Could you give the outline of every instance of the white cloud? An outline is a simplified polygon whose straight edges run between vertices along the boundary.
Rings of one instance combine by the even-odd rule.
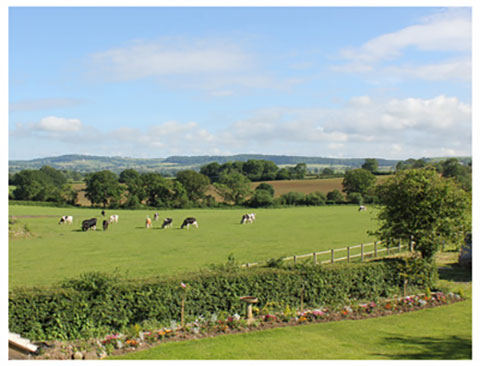
[[[73,132],[80,131],[82,127],[82,122],[78,119],[71,119],[53,116],[49,116],[44,118],[38,123],[33,126],[35,128],[39,130],[47,131],[52,132]]]
[[[189,42],[180,39],[174,40],[166,39],[155,42],[148,42],[138,41],[128,46],[116,48],[94,54],[90,56],[91,65],[114,80],[133,80],[146,77],[172,75],[184,75],[188,74],[230,72],[244,69],[252,62],[249,54],[230,43],[214,41],[208,42]]]
[[[471,80],[471,63],[472,25],[471,14],[469,10],[452,8],[424,19],[422,23],[406,27],[397,31],[376,37],[357,47],[346,48],[340,51],[340,58],[344,59],[347,63],[330,66],[332,70],[339,72],[368,73],[374,72],[399,78],[405,77],[428,80],[445,80],[450,79]],[[392,60],[399,61],[407,51],[411,49],[422,52],[442,51],[462,55],[459,59],[453,59],[441,60],[434,63],[401,65],[391,65]]]
[[[46,117],[37,123],[19,124],[11,133],[15,146],[20,146],[20,138],[34,138],[38,141],[48,141],[51,146],[67,145],[69,151],[87,151],[93,148],[96,154],[111,155],[113,151],[121,151],[123,156],[141,156],[164,157],[171,155],[191,155],[251,153],[301,155],[317,156],[401,158],[431,156],[471,155],[472,107],[454,97],[440,96],[428,99],[412,98],[380,100],[365,95],[352,98],[339,109],[277,108],[255,111],[248,117],[234,122],[215,132],[210,131],[197,122],[168,121],[144,128],[119,127],[112,131],[100,131],[90,126],[81,124],[78,119],[64,119],[57,117]]]

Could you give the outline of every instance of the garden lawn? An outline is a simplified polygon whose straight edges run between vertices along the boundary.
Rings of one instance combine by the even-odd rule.
[[[26,225],[31,235],[24,238],[9,240],[9,287],[47,285],[91,271],[111,272],[117,270],[120,274],[135,278],[192,271],[210,264],[222,264],[232,254],[239,263],[264,261],[273,258],[304,254],[373,241],[366,231],[376,229],[375,210],[371,208],[366,212],[358,212],[357,206],[327,206],[253,210],[257,217],[255,223],[240,225],[241,216],[250,210],[234,209],[159,210],[160,218],[150,230],[145,229],[145,220],[147,215],[153,218],[155,210],[106,210],[108,215],[119,214],[119,224],[111,224],[106,232],[102,230],[101,209],[81,208],[64,208],[10,205],[8,215],[17,217],[17,223]],[[98,218],[97,231],[81,232],[81,221],[93,217]],[[196,217],[200,228],[179,229],[183,219],[191,216]],[[74,215],[74,225],[58,225],[61,215]],[[161,230],[161,221],[166,217],[173,217],[173,227]]]
[[[460,303],[391,316],[361,320],[352,320],[288,327],[242,334],[228,335],[205,339],[166,343],[145,351],[124,354],[118,358],[131,360],[188,359],[199,360],[213,359],[246,360],[289,359],[344,360],[385,359],[394,360],[417,359],[425,360],[432,359],[472,359],[472,332],[471,299]]]

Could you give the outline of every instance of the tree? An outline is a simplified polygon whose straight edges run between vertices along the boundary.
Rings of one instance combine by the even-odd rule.
[[[285,168],[281,168],[277,171],[276,180],[287,180],[291,179],[291,172],[289,169]]]
[[[184,170],[178,172],[176,176],[177,181],[181,183],[185,188],[188,199],[194,202],[205,197],[206,192],[210,186],[210,179],[206,176],[202,174],[192,170]]]
[[[111,202],[119,203],[121,196],[123,190],[118,181],[118,178],[116,174],[108,170],[103,170],[103,171],[87,174],[84,179],[86,184],[85,193],[86,198],[91,201],[92,205],[101,204],[105,207]]]
[[[327,201],[331,203],[342,203],[346,200],[345,199],[343,195],[338,189],[334,189],[334,190],[327,193]]]
[[[252,181],[257,181],[261,180],[262,176],[263,176],[264,166],[263,162],[260,160],[249,160],[243,164],[243,171],[247,178],[251,180]]]
[[[127,200],[125,206],[129,208],[138,208],[146,196],[144,187],[142,177],[136,170],[132,169],[126,169],[120,173],[119,178],[119,182],[125,184],[127,188]]]
[[[158,173],[151,172],[142,174],[142,180],[144,189],[146,195],[147,205],[154,207],[169,207],[171,196],[170,186],[167,180],[162,175]]]
[[[16,189],[13,192],[13,198],[17,200],[46,201],[61,203],[70,203],[75,202],[73,194],[73,190],[66,182],[65,176],[59,171],[53,168],[45,166],[38,170],[24,170],[17,173],[12,177],[12,182]]]
[[[225,202],[229,202],[237,205],[242,203],[252,192],[250,185],[251,182],[242,174],[236,171],[223,171],[220,175],[218,183],[214,183],[214,186],[218,194],[223,198]]]
[[[343,186],[343,191],[349,194],[356,192],[364,196],[373,188],[376,181],[376,177],[369,171],[361,168],[346,171],[342,184]]]
[[[262,190],[264,189],[257,190],[257,188],[254,192],[254,193],[247,203],[249,207],[255,207],[253,208],[262,207],[267,207],[272,205],[274,201],[273,195],[267,190]]]
[[[383,207],[379,211],[378,218],[380,225],[379,229],[374,233],[382,240],[389,242],[396,240],[415,241],[415,247],[421,254],[424,259],[431,260],[438,249],[443,240],[454,242],[459,233],[462,237],[471,230],[469,219],[471,207],[471,201],[467,193],[457,186],[453,181],[440,177],[433,168],[425,168],[421,169],[411,169],[398,172],[383,184],[377,187],[378,196]]]
[[[294,179],[304,179],[305,176],[307,172],[307,165],[304,163],[299,163],[291,170],[292,174],[291,174]]]
[[[265,190],[269,192],[272,197],[274,197],[275,191],[274,187],[271,185],[267,183],[260,183],[255,189],[255,191],[261,190]]]
[[[373,158],[367,158],[364,163],[361,167],[361,168],[369,171],[372,173],[374,173],[378,171],[378,165],[379,165],[377,160]]]
[[[218,162],[213,162],[206,165],[205,165],[200,168],[200,173],[208,177],[212,183],[214,182],[218,182],[220,174],[220,170],[221,166]]]

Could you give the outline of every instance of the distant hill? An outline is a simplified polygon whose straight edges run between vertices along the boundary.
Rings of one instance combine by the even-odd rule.
[[[309,168],[313,166],[320,167],[334,167],[338,169],[353,168],[359,167],[364,163],[364,159],[345,159],[314,157],[294,156],[286,156],[251,154],[239,154],[241,155],[223,156],[173,156],[166,158],[150,158],[146,159],[140,158],[116,157],[112,157],[85,155],[66,155],[28,160],[9,160],[9,172],[12,173],[26,169],[39,169],[43,166],[47,165],[60,170],[66,170],[75,171],[83,173],[104,170],[108,170],[118,173],[128,168],[134,169],[140,172],[160,172],[170,174],[183,169],[193,169],[197,170],[203,165],[213,162],[217,162],[221,164],[231,161],[246,161],[250,159],[261,160],[269,160],[280,166],[285,165],[295,165],[299,163],[306,163]],[[387,168],[393,168],[399,160],[393,160],[377,159],[380,167]]]
[[[9,172],[13,173],[27,169],[39,169],[43,166],[47,165],[56,169],[74,171],[83,173],[107,170],[118,173],[128,168],[134,169],[140,172],[159,172],[163,174],[174,174],[177,170],[188,169],[198,170],[201,166],[212,162],[225,163],[229,161],[246,161],[250,159],[259,160],[270,160],[279,166],[286,165],[295,165],[299,163],[305,163],[309,169],[319,169],[330,167],[340,170],[360,167],[366,159],[360,158],[343,159],[335,158],[276,155],[243,154],[228,156],[173,156],[165,158],[147,158],[112,157],[85,155],[66,155],[28,160],[9,160]],[[400,160],[377,159],[380,170],[393,170]],[[442,160],[446,158],[424,158],[428,161],[436,161]],[[471,158],[457,158],[465,163],[471,162]]]

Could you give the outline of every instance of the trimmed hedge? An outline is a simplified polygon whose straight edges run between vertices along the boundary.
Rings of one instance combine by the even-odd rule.
[[[9,292],[9,329],[31,339],[73,339],[88,338],[126,330],[130,326],[147,321],[155,321],[167,324],[172,320],[180,321],[182,291],[185,292],[185,313],[191,316],[205,315],[224,311],[230,313],[245,313],[245,304],[239,301],[239,297],[249,295],[259,297],[259,308],[270,302],[279,303],[299,308],[302,295],[304,307],[332,306],[346,304],[363,299],[374,300],[396,294],[403,285],[403,274],[409,271],[409,285],[433,288],[436,277],[436,267],[419,259],[391,258],[362,264],[318,266],[294,266],[283,268],[257,268],[243,269],[227,266],[176,277],[141,280],[128,280],[98,272],[84,274],[77,279],[69,280],[55,288],[16,289]],[[180,288],[180,282],[187,283],[187,290]]]

